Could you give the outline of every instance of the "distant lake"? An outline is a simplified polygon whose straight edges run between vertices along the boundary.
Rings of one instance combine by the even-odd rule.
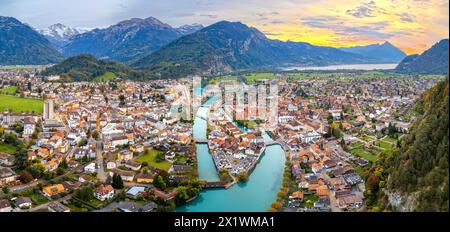
[[[298,67],[294,67],[282,68],[282,70],[288,71],[299,70],[297,71],[316,70],[367,70],[386,70],[395,69],[395,67],[399,64],[350,64],[346,65],[336,65],[326,66]]]

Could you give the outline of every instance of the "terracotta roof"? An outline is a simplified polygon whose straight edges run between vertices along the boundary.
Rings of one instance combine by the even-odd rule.
[[[55,184],[57,185],[48,186],[43,188],[43,192],[51,196],[64,192],[65,190],[64,186],[61,184]]]
[[[113,187],[110,185],[100,185],[99,187],[94,190],[94,192],[99,194],[101,195],[105,195],[111,192],[112,191],[114,191]]]
[[[325,185],[321,185],[323,186],[319,186],[316,191],[316,194],[319,196],[327,196],[331,193],[330,192],[327,186]]]
[[[303,200],[304,196],[303,192],[299,191],[294,192],[292,194],[292,198],[297,199]]]

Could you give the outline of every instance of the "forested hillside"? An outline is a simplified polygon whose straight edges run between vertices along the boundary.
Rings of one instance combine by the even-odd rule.
[[[117,79],[127,79],[138,80],[144,78],[144,73],[136,70],[130,67],[120,63],[100,60],[97,60],[93,55],[80,55],[78,56],[72,57],[65,60],[59,64],[51,67],[43,71],[42,75],[59,75],[66,81],[107,81]]]
[[[22,23],[16,19],[11,17],[6,17],[0,16],[0,65],[41,65],[57,63],[62,59],[62,55],[54,48],[52,46],[48,40],[37,32],[27,25]]]
[[[410,129],[410,133],[404,136],[398,145],[398,149],[391,154],[383,154],[382,159],[371,169],[366,182],[366,195],[368,208],[377,211],[383,209],[398,211],[448,211],[449,197],[449,162],[448,158],[449,132],[448,118],[449,114],[449,83],[448,79],[437,84],[431,89],[425,92],[416,104],[417,118]]]

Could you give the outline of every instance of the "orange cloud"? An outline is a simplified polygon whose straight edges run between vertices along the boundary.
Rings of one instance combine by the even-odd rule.
[[[265,32],[269,38],[282,40],[301,41],[317,45],[340,47],[363,45],[388,41],[395,45],[408,54],[423,52],[438,41],[449,36],[448,13],[449,3],[445,0],[431,0],[427,1],[407,0],[370,0],[363,2],[354,0],[328,1],[323,0],[316,3],[302,5],[301,15],[296,8],[280,10],[279,14],[271,16],[270,19],[250,20],[250,24]]]

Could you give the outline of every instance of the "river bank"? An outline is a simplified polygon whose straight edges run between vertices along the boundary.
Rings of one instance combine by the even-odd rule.
[[[199,196],[188,204],[176,209],[179,212],[266,212],[272,202],[276,200],[276,195],[281,187],[286,157],[283,149],[278,145],[274,145],[265,148],[259,158],[258,163],[252,172],[247,181],[234,184],[228,188],[214,189],[206,189],[202,190]],[[197,157],[199,170],[199,178],[208,181],[218,181],[219,179],[216,168],[208,148],[207,144],[197,144]],[[193,130],[195,139],[206,139],[207,122],[200,117],[205,118],[208,107],[216,100],[209,99],[197,113],[197,116],[194,122]],[[272,139],[266,133],[264,139]]]

